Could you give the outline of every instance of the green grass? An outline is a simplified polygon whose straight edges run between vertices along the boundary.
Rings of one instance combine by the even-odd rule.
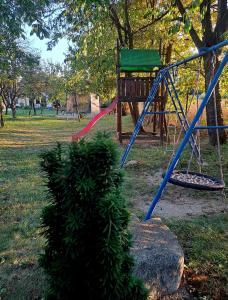
[[[65,144],[70,142],[72,133],[77,132],[87,124],[88,119],[84,118],[79,123],[77,119],[58,118],[54,115],[33,116],[29,117],[25,111],[19,110],[17,119],[13,120],[10,116],[6,118],[5,128],[0,129],[0,263],[0,299],[40,299],[44,296],[45,284],[45,277],[38,265],[37,260],[45,242],[40,235],[40,218],[42,209],[48,202],[43,175],[39,170],[40,153],[54,146],[58,140]],[[216,276],[216,283],[224,283],[226,277],[228,251],[227,234],[228,214],[224,213],[213,217],[200,217],[189,220],[182,220],[168,219],[164,220],[177,235],[185,251],[187,268],[206,274],[211,274],[211,269]],[[140,217],[144,216],[144,210],[140,209],[140,204],[147,206],[160,181],[151,181],[151,178],[160,172],[164,171],[169,159],[168,155],[164,151],[164,147],[147,145],[135,145],[128,160],[137,160],[137,165],[126,167],[123,191],[129,205],[129,209]],[[217,161],[216,156],[206,142],[202,140],[202,149],[209,164],[204,167],[204,172],[217,174]],[[115,116],[108,116],[99,121],[88,137],[91,138],[97,130],[108,130],[115,141]],[[228,155],[224,155],[223,160],[225,167],[224,171],[227,185],[228,185]],[[205,197],[205,192],[200,193],[189,190],[185,192],[191,197]],[[189,156],[189,151],[185,151],[184,155],[180,162],[180,168],[186,164]],[[129,116],[122,119],[126,129],[132,129]],[[228,154],[228,144],[222,147],[222,152]],[[217,194],[206,193],[207,197],[221,197]],[[120,146],[121,151],[125,148]],[[214,282],[210,285],[215,286]]]
[[[227,237],[228,229],[228,214],[220,214],[219,216],[211,217],[203,217],[192,220],[169,220],[167,224],[173,232],[175,232],[184,250],[186,269],[186,279],[188,283],[193,289],[196,299],[227,299],[228,293],[228,235]]]
[[[214,265],[214,268],[218,271],[226,273],[228,272],[228,262],[225,255],[228,250],[228,246],[226,238],[226,235],[228,231],[228,216],[225,214],[220,216],[212,217],[203,217],[199,219],[195,220],[169,220],[168,224],[172,230],[176,233],[182,242],[186,251],[185,257],[186,261],[190,267],[195,267],[199,268],[203,264],[209,262]]]
[[[16,120],[12,120],[9,116],[6,120],[5,126],[0,132],[0,139],[1,143],[0,152],[0,166],[1,170],[0,177],[0,278],[0,298],[13,299],[33,299],[29,297],[34,293],[38,295],[42,294],[41,283],[39,287],[33,277],[41,272],[37,267],[37,259],[44,242],[39,233],[40,219],[42,209],[47,203],[43,176],[40,171],[39,166],[39,154],[43,151],[51,147],[58,141],[66,143],[70,141],[71,134],[87,123],[86,119],[81,121],[58,119],[55,117],[45,117],[40,116],[34,117],[22,116],[18,116]],[[42,282],[43,275],[38,282]],[[22,290],[18,293],[20,285]],[[31,278],[30,282],[26,278]]]
[[[40,110],[42,109],[36,109],[36,116],[34,117],[44,116],[55,116],[56,114],[56,110],[52,108],[51,109],[44,108],[44,109]],[[17,108],[17,116],[29,116],[29,111],[32,117],[33,116],[34,116],[34,111],[29,109],[30,108]]]

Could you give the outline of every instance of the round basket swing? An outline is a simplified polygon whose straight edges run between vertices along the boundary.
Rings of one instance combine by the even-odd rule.
[[[217,178],[200,173],[182,170],[176,170],[175,172],[174,170],[168,181],[169,182],[175,185],[181,186],[186,188],[190,188],[200,190],[215,191],[222,190],[225,186],[223,181],[217,179]],[[164,178],[164,173],[163,176]]]

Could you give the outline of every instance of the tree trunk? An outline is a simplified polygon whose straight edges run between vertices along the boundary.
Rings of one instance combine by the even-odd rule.
[[[129,19],[129,9],[128,11],[129,1],[127,0],[125,0],[125,43],[128,44],[128,48],[131,49],[135,48],[134,47],[134,43],[133,36]],[[139,116],[139,104],[138,102],[134,102],[131,104],[130,102],[129,105],[131,115],[134,126],[136,126]],[[145,132],[145,130],[143,128],[141,125],[140,132]],[[131,77],[132,76],[130,72],[127,77]]]
[[[223,118],[221,102],[221,96],[219,90],[219,81],[216,86],[214,91],[211,96],[206,107],[207,125],[210,126],[216,125],[216,118],[214,102],[215,100],[216,102],[217,115],[218,125],[224,125]],[[218,58],[216,55],[215,60],[215,70],[213,70],[213,67],[211,62],[212,58],[212,53],[207,54],[209,55],[204,56],[204,60],[205,82],[205,90],[206,92],[210,84],[211,79],[213,78],[213,74],[217,71],[219,64]],[[215,145],[217,144],[216,130],[212,129],[208,130],[210,144]],[[220,143],[222,144],[226,142],[227,136],[226,138],[226,133],[224,129],[219,129],[219,135]]]
[[[8,115],[8,107],[9,109],[8,103],[5,107],[5,115]]]
[[[0,127],[4,127],[4,123],[3,114],[3,108],[0,103]]]
[[[37,115],[36,110],[35,103],[33,101],[32,107],[33,105],[34,116],[36,116]]]
[[[132,107],[133,105],[133,111],[135,122],[135,126],[137,122],[140,115],[139,108],[139,102],[133,102]],[[141,132],[145,132],[144,128],[143,127],[142,125],[140,129]]]
[[[29,116],[31,116],[31,112],[33,108],[33,103],[30,99],[29,102]]]
[[[123,104],[122,102],[122,116],[127,116],[128,112],[128,103],[124,102]]]
[[[215,26],[213,24],[212,19],[213,21],[212,14],[213,13],[212,6],[213,1],[205,0],[201,2],[200,7],[200,11],[204,16],[201,22],[202,26],[202,31],[203,35],[201,40],[193,25],[189,32],[192,39],[194,43],[198,50],[203,47],[209,47],[219,42],[221,42],[224,37],[224,35],[227,31],[228,25],[228,21],[227,14],[228,16],[227,1],[225,0],[217,1],[217,20]],[[214,96],[216,100],[217,114],[218,124],[223,126],[223,119],[221,105],[221,96],[219,92],[219,82],[215,89],[215,91],[210,98],[206,108],[207,122],[208,125],[215,125],[214,102]],[[204,57],[205,84],[205,91],[208,87],[209,86],[212,68],[211,63],[211,59],[212,55],[211,53]],[[187,13],[185,8],[183,4],[184,1],[176,0],[176,5],[178,9],[184,20],[185,20]],[[209,140],[212,145],[216,145],[216,130],[208,130]],[[224,129],[220,129],[219,134],[220,142],[225,144],[226,140],[226,134]],[[218,56],[216,56],[215,71],[217,70],[218,66]]]
[[[13,119],[17,118],[16,117],[16,105],[15,104],[11,104],[12,114]]]
[[[129,0],[125,0],[124,3],[124,24],[122,25],[119,17],[117,13],[116,8],[114,4],[110,4],[109,7],[110,17],[113,23],[116,28],[121,49],[123,47],[125,47],[131,49],[135,48],[134,47],[134,36],[132,31],[130,22],[129,17],[129,8],[130,2]],[[134,103],[134,104],[129,103],[129,106],[132,118],[134,124],[135,126],[139,117],[139,110],[138,103]],[[130,73],[128,76],[131,77]],[[143,131],[143,128],[140,129]]]

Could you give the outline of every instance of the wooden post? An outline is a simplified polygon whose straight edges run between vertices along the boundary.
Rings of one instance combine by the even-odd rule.
[[[121,144],[122,142],[122,112],[121,105],[120,92],[119,94],[120,88],[120,69],[119,44],[119,40],[117,39],[116,49],[117,55],[116,54],[117,59],[116,64],[116,70],[117,92],[117,96],[118,100],[117,107],[117,121],[116,119],[117,125],[117,138]]]
[[[121,103],[120,100],[117,104],[117,137],[120,143],[122,143],[122,110]]]

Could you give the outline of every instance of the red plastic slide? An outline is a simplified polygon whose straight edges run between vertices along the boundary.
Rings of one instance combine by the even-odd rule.
[[[101,110],[101,112],[96,115],[82,130],[77,133],[72,135],[72,141],[77,141],[89,132],[93,127],[96,123],[98,121],[103,117],[112,111],[115,107],[117,103],[118,99],[116,97],[113,102],[106,108]]]

